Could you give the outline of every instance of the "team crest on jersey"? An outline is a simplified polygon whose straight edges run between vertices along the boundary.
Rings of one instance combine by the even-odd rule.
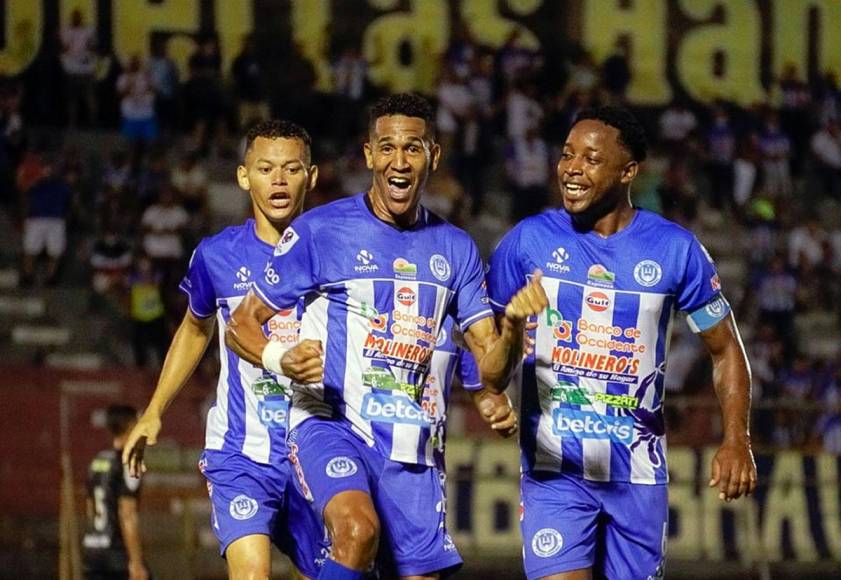
[[[451,272],[451,268],[447,259],[443,255],[435,254],[430,257],[429,266],[434,277],[441,282],[445,282],[450,278]]]
[[[656,285],[662,278],[662,270],[660,265],[656,262],[652,260],[643,260],[636,265],[633,273],[634,277],[638,284],[645,287],[651,287]]]
[[[242,494],[235,497],[229,504],[229,514],[235,519],[240,521],[249,519],[255,515],[259,508],[258,504],[255,499],[243,494]]]
[[[348,477],[356,473],[358,469],[356,463],[351,459],[345,456],[337,456],[330,460],[327,465],[325,471],[327,476],[331,478],[341,478]]]
[[[543,528],[534,535],[531,544],[532,550],[537,557],[547,558],[555,555],[563,548],[563,539],[561,533],[552,528]]]
[[[292,227],[288,227],[281,238],[274,250],[274,256],[280,256],[286,254],[295,244],[298,241],[299,237]]]
[[[724,302],[721,298],[717,298],[705,306],[705,310],[707,314],[714,318],[719,318],[723,315],[725,308]]]

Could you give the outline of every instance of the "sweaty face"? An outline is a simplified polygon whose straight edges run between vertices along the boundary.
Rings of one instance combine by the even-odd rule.
[[[568,136],[557,169],[557,174],[564,207],[570,214],[579,214],[592,210],[602,209],[610,211],[611,207],[621,202],[627,195],[627,186],[636,174],[637,164],[631,158],[630,154],[620,142],[618,129],[598,121],[589,119],[575,123]]]
[[[239,166],[237,175],[239,186],[249,192],[258,222],[265,220],[274,224],[285,224],[300,213],[304,200],[305,193],[314,186],[316,174],[315,166],[310,166],[307,146],[298,138],[274,138],[256,137],[246,154],[244,165]]]
[[[373,171],[373,182],[371,192],[371,201],[378,216],[389,221],[400,221],[414,212],[430,171],[436,169],[441,148],[428,137],[426,123],[422,118],[393,115],[378,118],[369,137],[369,141],[364,147],[367,167]]]

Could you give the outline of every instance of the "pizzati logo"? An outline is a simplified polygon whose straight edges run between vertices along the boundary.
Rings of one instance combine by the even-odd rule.
[[[446,281],[449,279],[451,272],[450,264],[444,256],[439,254],[434,254],[430,259],[429,266],[432,273],[435,278],[442,282]]]
[[[410,307],[415,303],[416,299],[416,295],[414,291],[410,288],[406,287],[401,287],[397,292],[396,298],[399,303],[405,306]]]
[[[229,512],[232,517],[237,520],[245,520],[254,516],[258,510],[258,504],[254,499],[246,495],[242,494],[235,497],[229,504]]]
[[[608,296],[602,292],[592,292],[585,297],[585,302],[592,311],[599,312],[604,312],[610,305],[610,300]]]
[[[636,265],[634,269],[634,277],[638,284],[645,287],[651,287],[656,285],[662,278],[662,270],[659,264],[652,260],[643,260]]]
[[[345,456],[337,456],[330,460],[325,469],[327,476],[331,478],[341,478],[348,477],[356,473],[358,468],[355,462],[351,459]]]
[[[531,544],[532,549],[535,555],[542,558],[547,558],[555,555],[563,548],[563,539],[561,534],[556,530],[552,528],[543,528],[536,533],[533,538]]]

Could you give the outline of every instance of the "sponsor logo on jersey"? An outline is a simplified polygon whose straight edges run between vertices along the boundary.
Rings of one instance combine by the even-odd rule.
[[[409,262],[406,259],[398,257],[393,261],[393,270],[396,278],[401,279],[413,280],[416,279],[417,273],[417,265]]]
[[[232,499],[229,505],[229,512],[232,517],[237,520],[245,520],[249,519],[255,515],[259,508],[257,501],[247,495],[241,494]]]
[[[610,307],[610,300],[606,293],[595,291],[585,295],[585,302],[590,309],[596,312],[602,312],[606,310]]]
[[[636,265],[633,273],[634,277],[638,284],[645,287],[651,287],[656,285],[662,278],[662,271],[661,267],[656,261],[650,260],[643,260]]]
[[[385,313],[369,319],[369,323],[373,331],[380,332],[385,332],[387,328],[389,317],[388,313]]]
[[[286,429],[288,424],[289,410],[289,401],[285,398],[270,398],[258,402],[257,410],[261,423],[269,429]]]
[[[717,292],[721,290],[721,284],[720,279],[718,274],[716,272],[710,279],[710,283],[712,290]]]
[[[559,273],[566,273],[570,271],[570,267],[564,263],[570,258],[568,253],[563,247],[559,247],[551,253],[552,261],[546,262],[546,270]]]
[[[292,227],[288,227],[285,231],[279,242],[273,252],[274,256],[280,256],[286,254],[295,245],[299,238],[298,234]]]
[[[337,456],[329,461],[325,469],[326,475],[331,478],[341,478],[348,477],[356,473],[358,470],[356,463],[351,458],[344,456]]]
[[[272,285],[276,285],[279,281],[279,277],[272,265],[270,261],[266,265],[264,269],[264,278],[267,284]]]
[[[532,537],[531,547],[534,554],[539,557],[544,558],[552,557],[562,549],[563,545],[563,539],[561,533],[552,528],[542,528]]]
[[[568,407],[560,407],[553,411],[553,433],[562,437],[572,437],[580,439],[592,439],[609,440],[627,445],[632,444],[634,419],[626,416],[610,416]]]
[[[602,264],[593,264],[588,270],[588,282],[592,285],[611,288],[613,287],[615,280],[615,273],[608,271]]]
[[[410,288],[406,287],[402,287],[397,291],[396,298],[399,303],[407,307],[412,306],[416,301],[416,295],[414,291]]]
[[[444,256],[439,254],[435,254],[430,257],[429,266],[434,277],[441,282],[445,282],[450,278],[451,272],[450,264]]]
[[[378,265],[373,263],[375,257],[368,250],[362,249],[356,256],[356,261],[361,264],[354,266],[354,270],[359,273],[370,273],[377,272],[379,268]]]
[[[366,357],[371,357],[377,354],[387,357],[403,360],[415,363],[425,363],[429,358],[432,352],[431,348],[425,347],[420,345],[378,337],[369,334],[366,339],[364,346]]]
[[[626,395],[603,393],[593,393],[593,399],[604,403],[609,406],[627,409],[636,409],[639,405],[639,398],[630,395]]]
[[[564,319],[563,314],[556,310],[551,308],[547,308],[546,313],[546,322],[548,326],[552,328],[554,339],[569,342],[572,340],[572,322]]]
[[[363,397],[362,406],[362,417],[370,421],[428,426],[432,421],[419,405],[406,397],[374,393],[368,393]]]
[[[627,356],[620,356],[581,351],[570,347],[557,346],[552,349],[552,367],[555,372],[576,376],[629,384],[636,383],[638,370],[640,363],[639,359]]]
[[[551,394],[552,400],[573,405],[591,405],[586,389],[581,388],[573,383],[565,381],[559,381],[551,390]]]
[[[235,275],[239,282],[233,284],[233,289],[240,291],[247,291],[252,284],[249,280],[251,276],[251,271],[245,266],[241,266]]]
[[[269,375],[265,375],[258,378],[252,383],[251,388],[255,395],[264,397],[269,396],[285,396],[290,394],[286,389],[277,382],[273,376]]]

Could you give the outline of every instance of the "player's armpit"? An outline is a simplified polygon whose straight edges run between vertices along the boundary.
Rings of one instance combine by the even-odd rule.
[[[262,366],[262,351],[268,341],[263,333],[262,324],[276,312],[251,290],[249,290],[242,302],[233,312],[226,328],[225,337],[226,343],[237,355],[253,364]]]

